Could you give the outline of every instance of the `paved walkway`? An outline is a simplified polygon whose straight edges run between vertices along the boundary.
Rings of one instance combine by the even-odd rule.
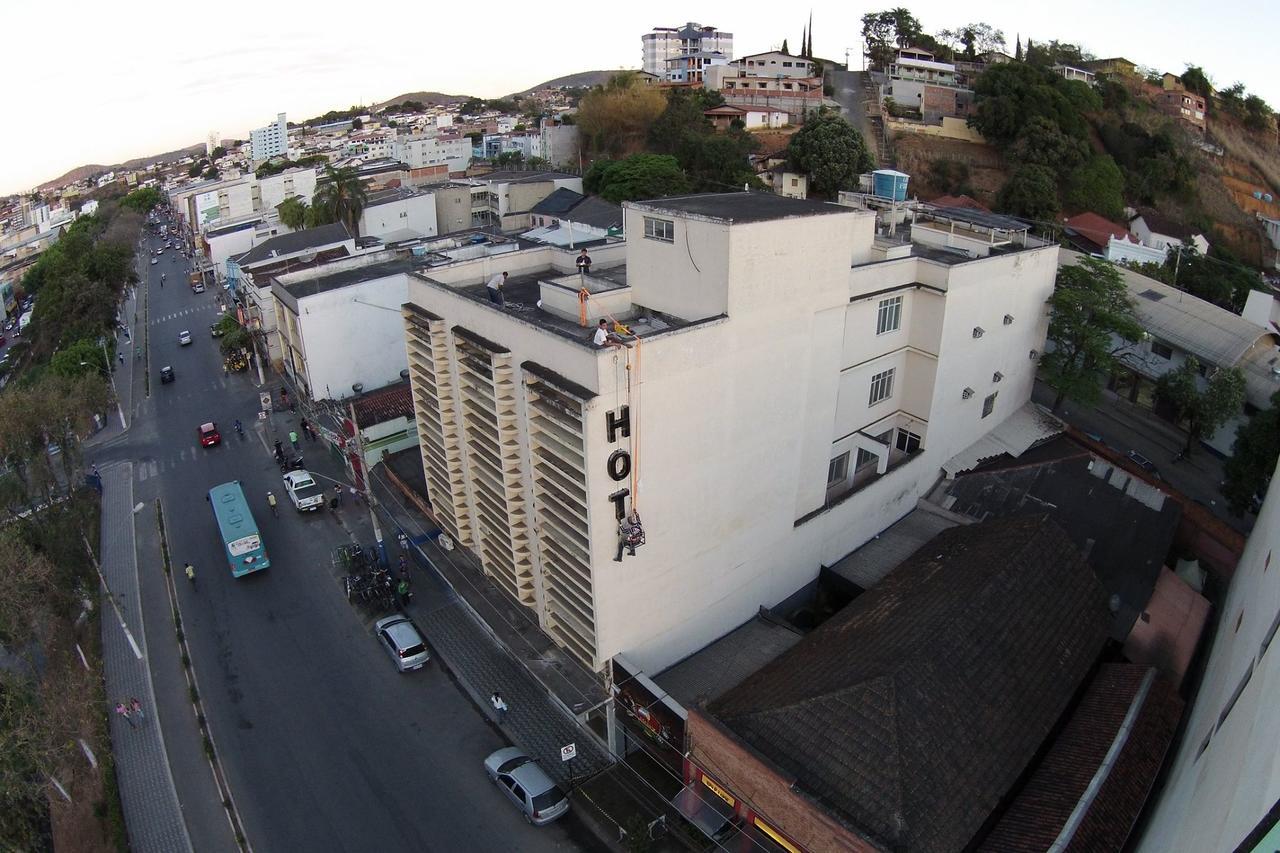
[[[415,566],[431,574],[432,583],[416,582],[414,600],[406,610],[425,633],[432,648],[484,712],[497,722],[489,698],[495,690],[500,693],[510,709],[499,727],[513,743],[528,751],[560,784],[582,779],[608,767],[612,762],[597,740],[549,695],[548,689],[514,658],[449,583],[446,571],[437,565],[452,558],[431,541],[412,546]],[[416,539],[427,533],[426,520],[406,506],[375,472],[375,481],[382,507],[393,523],[383,525],[393,563],[398,557],[394,531],[400,526]],[[573,742],[578,750],[571,767],[561,760],[560,748]],[[475,583],[488,583],[477,575]]]
[[[176,853],[193,850],[172,778],[162,731],[154,711],[156,705],[146,651],[139,594],[135,542],[132,464],[119,462],[102,470],[101,568],[107,587],[103,600],[102,632],[106,690],[110,705],[136,697],[142,704],[147,716],[135,726],[111,712],[111,733],[118,781],[131,850],[135,853]]]

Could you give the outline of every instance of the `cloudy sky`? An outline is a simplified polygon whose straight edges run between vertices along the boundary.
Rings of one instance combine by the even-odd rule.
[[[564,74],[585,70],[640,66],[642,33],[655,26],[679,26],[690,17],[733,33],[737,56],[774,48],[785,38],[797,49],[808,6],[768,5],[768,15],[740,2],[557,3],[540,5],[490,0],[481,6],[279,0],[266,4],[195,4],[134,0],[105,3],[72,0],[62,3],[11,3],[5,11],[8,132],[0,134],[0,193],[22,191],[84,163],[108,164],[202,142],[210,131],[240,139],[284,110],[293,120],[422,89],[495,98]],[[1200,64],[1218,86],[1239,81],[1280,109],[1280,80],[1270,43],[1280,31],[1280,3],[1275,0],[1130,0],[1124,3],[1079,0],[1066,4],[1003,0],[980,0],[962,6],[951,0],[905,2],[930,32],[983,20],[1004,31],[1011,48],[1015,36],[1076,42],[1100,57],[1120,55],[1138,63],[1180,73],[1187,63]],[[842,61],[848,48],[857,62],[861,14],[897,5],[817,1],[813,5],[815,53]]]

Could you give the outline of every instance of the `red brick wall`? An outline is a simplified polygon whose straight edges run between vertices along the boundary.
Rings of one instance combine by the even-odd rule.
[[[925,86],[923,90],[923,96],[921,102],[921,111],[926,114],[935,113],[945,116],[957,116],[957,90],[945,87]]]
[[[794,781],[757,757],[750,750],[703,713],[693,709],[688,711],[687,730],[690,746],[689,759],[718,784],[756,811],[776,829],[784,833],[807,851],[851,851],[855,853],[876,853],[881,849],[842,827],[823,811],[789,790]],[[739,802],[739,811],[746,810]]]

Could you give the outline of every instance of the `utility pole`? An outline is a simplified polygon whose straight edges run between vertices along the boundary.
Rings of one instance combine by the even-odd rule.
[[[110,357],[105,346],[105,337],[101,337],[99,340],[104,357],[104,362],[111,385],[112,389],[112,393],[116,400],[118,412],[121,421],[122,429],[127,429],[127,425],[114,377],[114,372]]]
[[[380,559],[382,565],[388,565],[388,560],[382,532],[376,512],[377,505],[365,459],[362,436],[358,425],[353,401],[349,406],[354,441],[356,448],[357,458],[352,462],[354,480],[357,474],[356,466],[359,465],[359,476],[363,483],[363,491],[369,507],[373,529]]]

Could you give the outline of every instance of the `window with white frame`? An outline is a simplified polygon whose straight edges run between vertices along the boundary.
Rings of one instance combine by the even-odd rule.
[[[904,428],[898,428],[896,432],[896,448],[900,451],[907,453],[913,453],[919,450],[921,443],[921,436]]]
[[[878,458],[874,453],[858,447],[855,463],[855,471],[859,471],[869,466],[877,463]]]
[[[846,479],[848,472],[849,454],[846,450],[846,452],[830,460],[829,465],[827,483],[828,488],[839,485]]]
[[[903,297],[899,295],[881,300],[878,304],[876,334],[878,335],[898,330],[900,328]]]
[[[888,399],[892,396],[895,367],[873,375],[871,382],[868,405],[874,405]]]
[[[666,242],[674,242],[674,224],[672,221],[648,217],[644,217],[644,236],[648,239],[653,239]]]

